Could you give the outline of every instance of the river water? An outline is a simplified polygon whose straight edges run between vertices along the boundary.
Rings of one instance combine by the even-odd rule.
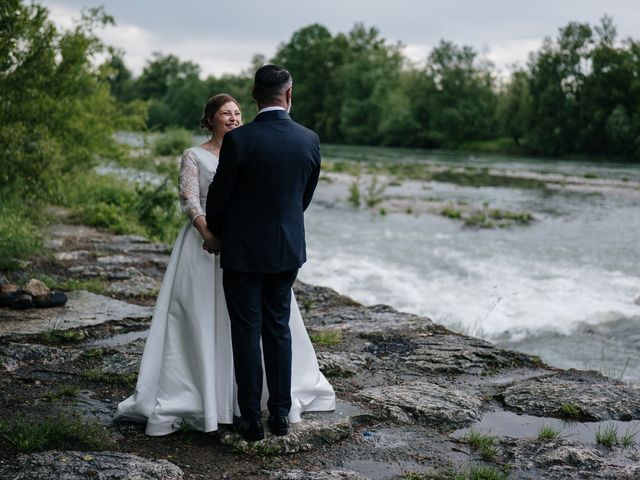
[[[465,187],[443,182],[409,181],[387,188],[385,194],[430,198],[532,213],[536,220],[528,226],[491,229],[466,228],[459,221],[431,214],[390,213],[382,216],[377,210],[355,209],[347,203],[348,187],[338,182],[321,181],[306,216],[308,260],[298,275],[305,282],[329,287],[366,305],[387,304],[397,309],[426,316],[454,330],[477,336],[512,349],[538,355],[550,365],[566,368],[592,369],[627,380],[640,380],[640,165],[570,161],[384,148],[323,146],[323,159],[333,162],[400,162],[425,164],[437,167],[480,167],[500,172],[584,179],[599,188],[556,183],[554,188]],[[125,134],[121,140],[137,148],[144,144],[137,134]],[[132,178],[131,171],[122,171],[123,177]],[[202,143],[203,138],[194,138],[194,144]]]
[[[306,222],[309,260],[299,274],[303,281],[332,288],[365,304],[387,304],[404,311],[420,314],[455,330],[479,336],[505,346],[541,356],[546,363],[566,368],[592,369],[629,380],[640,380],[640,190],[607,188],[599,192],[566,189],[472,188],[437,182],[406,182],[396,189],[422,191],[431,196],[474,203],[488,202],[494,207],[531,212],[537,220],[529,226],[500,229],[475,229],[463,227],[460,222],[435,215],[386,214],[351,207],[345,200],[347,191],[329,182],[320,182],[314,203],[307,212]],[[385,156],[400,161],[423,162],[435,165],[480,165],[491,169],[569,175],[601,180],[616,179],[634,182],[640,179],[640,167],[635,166],[483,156],[424,152],[395,149],[361,149],[332,147],[323,156],[329,160],[358,158],[370,162]]]

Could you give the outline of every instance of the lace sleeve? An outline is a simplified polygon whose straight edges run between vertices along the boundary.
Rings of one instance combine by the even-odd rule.
[[[200,203],[199,168],[191,150],[186,150],[182,156],[179,174],[179,192],[181,209],[188,217],[193,222],[197,217],[206,215]]]

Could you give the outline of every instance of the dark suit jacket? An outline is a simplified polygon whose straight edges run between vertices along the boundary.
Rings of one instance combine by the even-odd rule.
[[[318,181],[321,160],[318,134],[294,122],[284,110],[262,112],[254,121],[226,133],[222,143],[217,171],[209,188],[206,207],[206,220],[209,228],[215,236],[221,240],[221,267],[232,271],[273,273],[299,268],[306,260],[306,251],[303,212],[309,204]]]

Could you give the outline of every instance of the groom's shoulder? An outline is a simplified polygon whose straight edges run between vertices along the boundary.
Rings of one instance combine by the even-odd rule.
[[[319,142],[319,137],[317,133],[311,129],[305,126],[294,121],[290,122],[293,124],[300,134],[313,141]]]

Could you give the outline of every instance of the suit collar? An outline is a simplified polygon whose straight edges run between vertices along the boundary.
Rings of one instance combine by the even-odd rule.
[[[271,110],[269,111],[263,112],[256,116],[255,121],[279,120],[284,119],[290,119],[289,114],[284,110]]]

